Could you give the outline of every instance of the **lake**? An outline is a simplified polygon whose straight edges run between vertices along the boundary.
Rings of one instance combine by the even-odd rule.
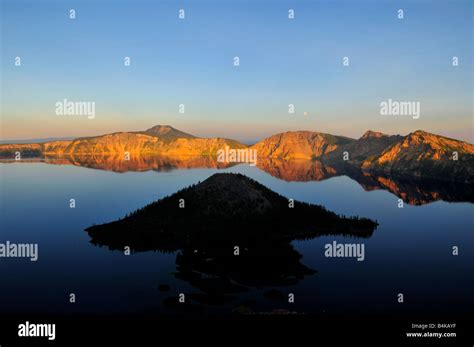
[[[292,245],[301,256],[300,263],[316,272],[285,285],[258,283],[218,303],[195,299],[194,306],[207,312],[228,313],[245,308],[260,312],[282,309],[311,314],[332,313],[350,314],[405,313],[427,312],[469,314],[474,308],[474,206],[470,190],[453,191],[442,183],[428,192],[414,185],[388,185],[369,188],[346,175],[337,175],[326,170],[326,176],[311,175],[304,177],[294,173],[301,165],[286,164],[286,168],[264,165],[252,167],[245,164],[229,167],[214,167],[207,162],[196,165],[154,165],[142,169],[123,167],[118,171],[113,167],[80,163],[32,161],[28,162],[4,162],[0,164],[1,182],[1,200],[0,242],[38,243],[39,257],[36,263],[24,258],[0,258],[1,285],[0,290],[0,305],[2,313],[124,313],[131,312],[181,314],[182,310],[168,303],[180,292],[198,296],[204,293],[192,279],[179,275],[176,262],[179,253],[144,252],[128,254],[93,245],[84,229],[92,225],[113,221],[140,207],[205,179],[217,172],[238,172],[246,175],[288,198],[321,205],[339,214],[360,216],[378,220],[379,226],[371,237],[362,239],[340,236],[326,236],[304,241],[294,241]],[[359,262],[354,258],[328,258],[324,252],[325,245],[334,241],[341,243],[365,243],[365,259]],[[294,304],[277,298],[294,293]],[[76,294],[76,304],[69,304],[69,293]],[[404,293],[404,304],[397,303],[398,293]],[[400,195],[405,201],[403,208],[398,208]],[[70,199],[76,199],[76,208],[70,208]],[[453,255],[453,246],[459,247],[459,255]],[[169,286],[169,291],[159,290],[161,284]],[[303,173],[316,172],[303,166]],[[417,199],[410,200],[414,193]]]

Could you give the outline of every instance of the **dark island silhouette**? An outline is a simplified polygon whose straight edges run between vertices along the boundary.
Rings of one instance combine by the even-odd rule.
[[[285,310],[284,294],[274,288],[292,286],[307,276],[317,273],[300,262],[302,256],[293,247],[291,240],[306,239],[324,235],[346,235],[365,238],[370,237],[378,225],[376,221],[364,218],[340,216],[320,206],[294,201],[291,209],[290,200],[274,192],[257,182],[241,174],[220,173],[213,175],[204,181],[148,205],[119,220],[105,224],[92,226],[86,229],[93,244],[107,247],[112,250],[123,250],[128,247],[135,252],[148,251],[177,252],[175,277],[188,283],[198,291],[186,293],[186,305],[179,304],[176,296],[171,296],[163,300],[164,307],[173,312],[205,312],[211,306],[238,313],[250,313],[254,304],[240,295],[252,289],[273,288],[263,293],[263,299],[280,302],[281,309]],[[165,283],[161,288],[170,287]],[[238,246],[238,255],[234,252]]]
[[[256,181],[241,174],[220,173],[213,175],[201,183],[191,186],[133,212],[124,218],[110,223],[92,226],[86,229],[94,243],[105,245],[112,249],[123,249],[126,245],[137,251],[160,249],[173,251],[189,245],[219,245],[224,252],[232,252],[224,247],[238,245],[247,247],[258,242],[290,241],[323,235],[340,234],[364,237],[371,236],[378,223],[366,218],[340,216],[320,206],[297,201],[292,201],[270,190]]]

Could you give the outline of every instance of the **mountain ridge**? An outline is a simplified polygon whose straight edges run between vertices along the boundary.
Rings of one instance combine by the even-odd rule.
[[[235,140],[220,137],[202,138],[180,131],[168,125],[157,125],[144,131],[126,132],[118,132],[90,137],[83,137],[71,140],[26,144],[0,144],[0,157],[13,159],[18,151],[24,158],[48,155],[112,155],[128,153],[135,156],[142,155],[193,156],[216,156],[218,151],[226,148],[255,150],[259,158],[319,160],[334,165],[351,165],[361,170],[401,175],[467,182],[474,182],[474,144],[434,134],[421,130],[417,130],[406,135],[390,135],[368,130],[358,139],[306,130],[282,132],[268,137],[252,145],[248,146]]]
[[[304,131],[290,131],[276,134],[266,138],[254,144],[251,148],[257,150],[258,157],[265,157],[287,159],[313,159],[336,149],[340,145],[355,141],[346,137],[311,131],[302,130]]]

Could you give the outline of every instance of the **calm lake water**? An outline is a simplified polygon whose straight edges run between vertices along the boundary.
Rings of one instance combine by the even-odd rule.
[[[51,165],[44,163],[1,163],[0,167],[1,181],[0,242],[39,243],[39,259],[35,263],[27,259],[0,258],[0,309],[2,313],[19,312],[52,313],[64,312],[103,313],[126,312],[174,312],[162,302],[178,293],[196,293],[200,291],[188,282],[176,277],[176,252],[165,254],[157,252],[136,253],[129,256],[93,245],[84,229],[92,225],[115,220],[138,208],[187,186],[204,180],[216,172],[239,172],[251,177],[273,190],[289,198],[322,205],[337,213],[376,219],[380,225],[369,239],[360,239],[338,236],[321,237],[306,241],[293,242],[294,249],[302,255],[301,263],[317,272],[290,286],[276,287],[262,285],[241,294],[230,303],[205,307],[210,311],[230,312],[246,301],[255,311],[267,311],[280,308],[309,313],[364,313],[441,312],[470,313],[474,308],[474,204],[467,202],[452,203],[437,201],[419,206],[406,205],[398,209],[398,197],[385,190],[366,191],[355,181],[345,176],[333,177],[322,181],[288,182],[272,176],[256,167],[242,165],[221,169],[188,169],[121,173],[69,165]],[[335,240],[341,242],[363,242],[365,246],[365,260],[360,262],[353,258],[328,258],[324,256],[324,245]],[[285,295],[295,293],[295,304],[290,304],[269,298],[264,293],[276,288]],[[405,304],[397,304],[397,293],[404,293]],[[69,304],[69,293],[76,293],[76,305]],[[164,293],[157,288],[162,284],[170,285],[170,290]],[[459,256],[452,256],[452,246],[459,246]],[[69,208],[70,198],[76,199],[76,209]]]

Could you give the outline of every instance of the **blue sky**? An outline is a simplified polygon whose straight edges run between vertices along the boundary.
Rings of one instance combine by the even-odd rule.
[[[199,136],[223,136],[249,142],[282,131],[304,129],[358,137],[367,129],[404,134],[420,129],[473,142],[473,1],[233,1],[22,1],[2,0],[1,66],[2,78],[2,140],[9,139],[95,135],[114,131],[141,130],[157,124],[167,124]],[[407,117],[380,116],[380,102],[388,99],[421,102],[421,117],[417,120]],[[55,115],[55,102],[65,99],[76,101],[95,101],[96,119]],[[186,20],[179,20],[177,11],[182,8],[186,11]],[[13,66],[16,55],[22,58],[22,67]],[[233,67],[233,56],[240,56],[240,67]],[[344,55],[351,59],[348,68],[341,65]],[[131,57],[131,66],[125,67],[122,62],[125,56]],[[76,20],[69,20],[70,8],[76,9]],[[295,9],[295,20],[288,20],[289,8]],[[295,104],[295,115],[288,115],[289,103]],[[452,56],[459,57],[459,66],[452,67]],[[404,9],[405,19],[397,19],[397,11]],[[177,107],[185,103],[186,113],[180,114]]]

